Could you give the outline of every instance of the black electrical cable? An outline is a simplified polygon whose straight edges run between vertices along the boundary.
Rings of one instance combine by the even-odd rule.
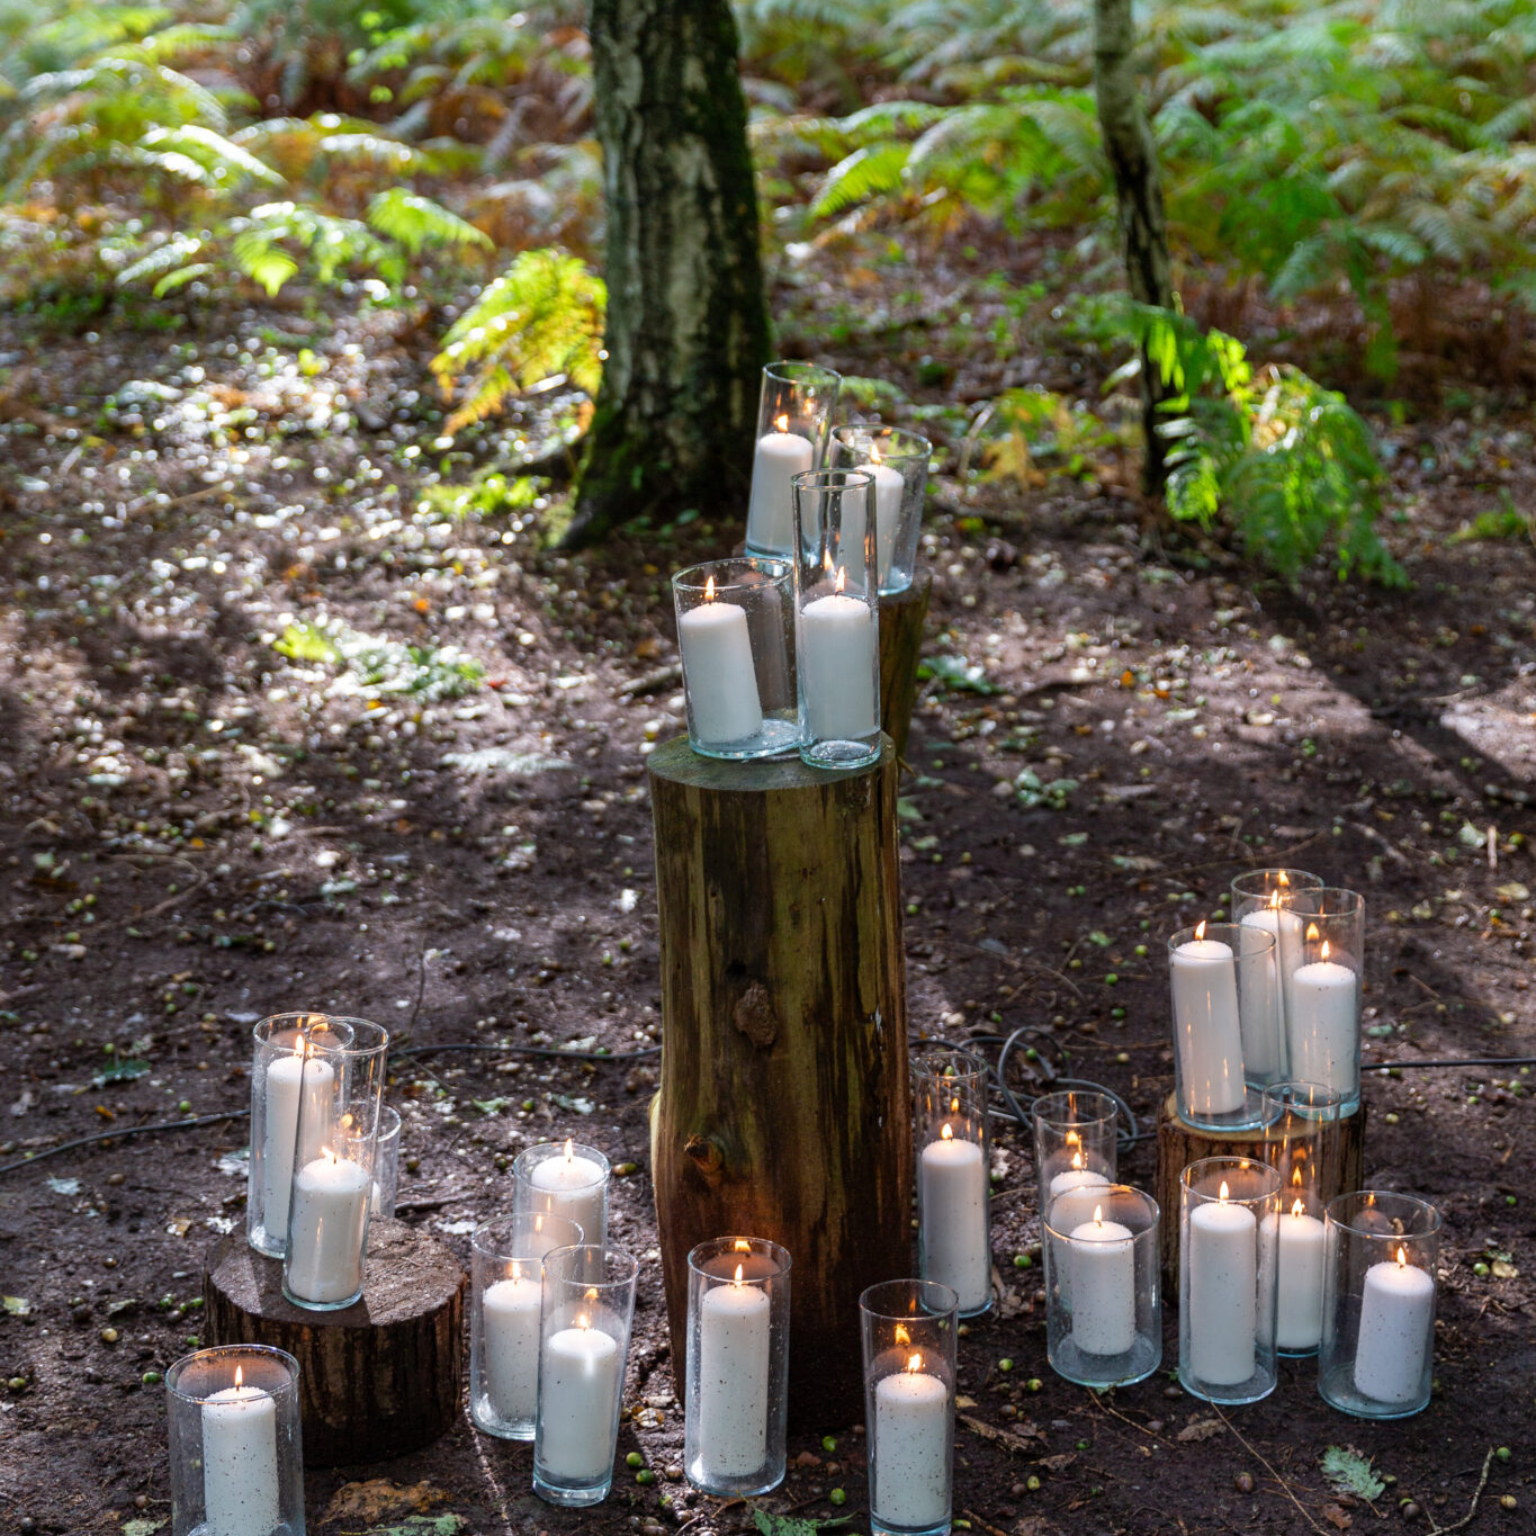
[[[242,1109],[185,1119],[181,1121],[149,1124],[112,1130],[73,1140],[40,1150],[22,1159],[0,1166],[0,1175],[30,1166],[42,1160],[75,1148],[162,1131],[178,1130],[249,1117],[250,1110]]]

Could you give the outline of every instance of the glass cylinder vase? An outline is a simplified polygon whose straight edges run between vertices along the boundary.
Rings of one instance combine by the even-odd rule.
[[[790,559],[795,544],[791,482],[794,475],[815,469],[824,459],[828,432],[842,377],[832,370],[801,362],[780,361],[768,364],[763,370],[745,544],[746,554]]]
[[[1217,1157],[1200,1160],[1183,1170],[1180,1183],[1180,1382],[1190,1394],[1219,1404],[1242,1404],[1260,1400],[1274,1390],[1277,1373],[1275,1338],[1276,1265],[1275,1221],[1280,1211],[1280,1176],[1269,1164],[1244,1158]]]
[[[1038,1206],[1042,1221],[1052,1220],[1069,1229],[1092,1215],[1092,1190],[1116,1183],[1118,1146],[1117,1135],[1118,1102],[1103,1092],[1068,1089],[1039,1095],[1031,1107],[1038,1190]],[[1055,1204],[1067,1196],[1070,1204],[1057,1215],[1053,1215]]]
[[[1329,1203],[1326,1211],[1322,1339],[1319,1354],[1319,1390],[1328,1404],[1355,1417],[1389,1419],[1413,1415],[1427,1406],[1432,1392],[1434,1331],[1441,1218],[1434,1205],[1413,1197],[1380,1190],[1342,1194]]]
[[[294,1356],[267,1345],[229,1345],[199,1350],[177,1360],[166,1373],[172,1536],[304,1536],[305,1521],[298,1369]]]
[[[1287,927],[1293,927],[1300,921],[1289,910],[1290,897],[1297,891],[1322,888],[1323,878],[1299,869],[1269,868],[1244,872],[1231,880],[1231,920],[1272,933],[1276,940],[1275,962],[1279,977],[1279,1034],[1269,1048],[1256,1039],[1251,1050],[1245,1040],[1245,1074],[1250,1085],[1261,1087],[1270,1082],[1284,1081],[1291,1072],[1286,1024],[1292,970],[1281,935]]]
[[[382,1105],[379,1112],[379,1125],[376,1139],[375,1172],[371,1198],[371,1215],[393,1219],[398,1195],[399,1159],[403,1120],[398,1110],[388,1105]]]
[[[609,1160],[599,1149],[569,1141],[538,1144],[523,1150],[513,1162],[514,1213],[529,1212],[564,1216],[581,1227],[585,1244],[601,1247],[607,1242],[607,1203],[611,1168]]]
[[[914,1127],[918,1175],[919,1269],[922,1279],[946,1285],[956,1292],[960,1317],[981,1315],[992,1306],[989,1188],[991,1149],[987,1102],[990,1072],[984,1063],[965,1051],[944,1048],[914,1057],[911,1064],[915,1097]]]
[[[1284,951],[1282,966],[1289,975],[1290,994],[1286,1020],[1291,1077],[1330,1086],[1341,1094],[1341,1114],[1350,1116],[1359,1105],[1365,939],[1365,900],[1359,893],[1333,886],[1295,891],[1289,899],[1289,910],[1298,921],[1282,927],[1280,936]]]
[[[791,1255],[781,1246],[760,1238],[724,1237],[697,1245],[688,1256],[688,1314],[684,1467],[690,1484],[715,1497],[756,1497],[777,1487],[785,1476]]]
[[[906,591],[913,581],[932,450],[929,440],[915,433],[862,420],[834,428],[829,453],[829,468],[866,470],[875,480],[877,589],[882,595]]]
[[[949,1287],[922,1280],[896,1280],[872,1286],[861,1295],[860,1306],[865,1389],[870,1521],[874,1536],[942,1536],[951,1529],[953,1448],[956,1384],[957,1297]]]
[[[1095,1190],[1093,1211],[1089,1219],[1059,1228],[1047,1220],[1042,1226],[1044,1245],[1049,1248],[1047,1302],[1048,1359],[1054,1370],[1068,1380],[1096,1388],[1140,1381],[1158,1369],[1162,1356],[1159,1237],[1160,1211],[1153,1197],[1126,1185],[1106,1185]]]
[[[748,557],[708,561],[679,572],[672,581],[690,742],[695,753],[731,760],[748,760],[793,750],[801,743],[795,644],[794,565],[788,560]]]

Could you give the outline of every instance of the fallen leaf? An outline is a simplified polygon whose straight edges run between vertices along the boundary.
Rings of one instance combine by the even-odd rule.
[[[1530,893],[1526,885],[1520,882],[1516,881],[1500,885],[1497,889],[1496,893],[1500,900],[1507,903],[1523,902],[1529,899]]]
[[[960,1423],[983,1438],[1016,1449],[1033,1451],[1032,1441],[1043,1440],[1043,1435],[1027,1420],[1011,1430],[999,1428],[971,1415],[959,1415]]]
[[[49,1177],[46,1182],[53,1192],[66,1196],[78,1194],[81,1188],[80,1180],[74,1178],[64,1179]]]
[[[1181,1442],[1200,1442],[1222,1433],[1224,1426],[1219,1418],[1206,1418],[1192,1421],[1177,1433],[1176,1439]]]
[[[1386,1490],[1386,1483],[1376,1474],[1371,1460],[1353,1447],[1335,1445],[1327,1448],[1320,1460],[1321,1470],[1337,1493],[1353,1495],[1370,1501],[1380,1497]]]
[[[403,1487],[385,1477],[345,1484],[333,1496],[322,1517],[322,1523],[349,1521],[377,1522],[384,1519],[422,1513],[447,1500],[448,1494],[425,1481]]]
[[[121,1528],[121,1536],[150,1536],[168,1523],[165,1519],[137,1518],[125,1523]]]
[[[7,1314],[17,1316],[28,1316],[31,1311],[31,1304],[29,1300],[19,1297],[6,1295],[0,1298],[0,1305]]]
[[[1491,1267],[1493,1277],[1502,1280],[1508,1280],[1517,1278],[1519,1274],[1518,1268],[1511,1262],[1501,1259],[1493,1260]]]
[[[1075,1462],[1076,1458],[1075,1453],[1061,1453],[1042,1458],[1036,1464],[1052,1472],[1059,1472],[1064,1470]]]
[[[1321,1512],[1325,1519],[1337,1529],[1341,1531],[1350,1529],[1353,1523],[1352,1517],[1337,1504],[1331,1503],[1324,1506]]]
[[[179,1237],[185,1236],[193,1224],[191,1219],[179,1217],[169,1222],[166,1229],[168,1234]]]

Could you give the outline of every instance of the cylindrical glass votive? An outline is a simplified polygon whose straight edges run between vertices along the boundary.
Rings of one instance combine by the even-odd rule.
[[[797,651],[803,762],[812,767],[836,769],[860,768],[878,760],[881,746],[878,640],[878,592],[870,574],[875,570],[874,480],[866,471],[828,470],[796,475],[793,481],[797,571]]]
[[[304,1536],[305,1523],[298,1366],[293,1356],[268,1345],[232,1345],[199,1350],[176,1361],[166,1373],[170,1466],[172,1536]]]
[[[1291,1077],[1330,1086],[1342,1095],[1341,1112],[1346,1117],[1358,1108],[1360,1093],[1361,1020],[1365,951],[1365,898],[1354,891],[1331,887],[1295,891],[1289,899],[1289,910],[1298,921],[1281,926],[1282,967],[1289,975],[1290,988],[1286,1020]]]
[[[403,1122],[399,1111],[392,1106],[384,1105],[380,1107],[378,1131],[376,1139],[375,1174],[372,1187],[371,1216],[394,1217],[398,1191],[399,1161],[401,1134]]]
[[[1274,1389],[1277,1375],[1275,1340],[1276,1252],[1274,1225],[1280,1206],[1280,1176],[1269,1164],[1243,1158],[1219,1157],[1200,1160],[1182,1171],[1180,1193],[1180,1382],[1192,1395],[1225,1405],[1259,1401]]]
[[[992,1305],[989,1193],[991,1151],[987,1103],[989,1076],[987,1065],[965,1051],[946,1049],[922,1053],[911,1061],[915,1098],[914,1129],[917,1145],[919,1232],[919,1269],[923,1279],[948,1286],[956,1292],[960,1317],[983,1314]]]
[[[1279,990],[1275,935],[1260,928],[1239,924],[1203,923],[1177,932],[1168,941],[1175,1050],[1177,1106],[1182,1119],[1195,1128],[1221,1130],[1256,1128],[1262,1124],[1262,1091],[1248,1084],[1244,1058],[1250,1045],[1275,1060],[1279,1052]]]
[[[672,578],[690,741],[695,753],[727,759],[750,759],[792,750],[801,743],[795,645],[794,568],[789,560],[750,557],[710,561],[685,569]]]
[[[1095,1388],[1139,1381],[1156,1371],[1162,1359],[1159,1238],[1160,1213],[1155,1199],[1126,1185],[1107,1185],[1097,1189],[1091,1218],[1061,1230],[1048,1221],[1042,1223],[1044,1244],[1049,1250],[1047,1304],[1048,1356],[1054,1371],[1068,1379]]]
[[[860,1296],[871,1526],[875,1536],[940,1536],[950,1530],[956,1374],[957,1297],[950,1287],[922,1280],[895,1280],[870,1287]]]
[[[471,1339],[469,1400],[473,1423],[491,1435],[514,1440],[533,1440],[537,1414],[543,1260],[554,1249],[579,1245],[584,1240],[580,1227],[565,1217],[532,1211],[478,1223],[471,1241]]]
[[[814,469],[823,461],[829,427],[842,377],[834,371],[806,363],[781,361],[768,364],[763,371],[745,545],[747,555],[791,558],[794,539],[791,481],[794,475]]]
[[[609,1160],[600,1150],[568,1140],[562,1143],[543,1143],[524,1149],[513,1162],[514,1213],[530,1212],[565,1216],[581,1228],[585,1244],[601,1247],[607,1242],[607,1205],[610,1170]]]
[[[1325,1191],[1337,1176],[1340,1151],[1340,1095],[1323,1085],[1301,1082],[1278,1082],[1264,1089],[1265,1157],[1281,1176],[1281,1213],[1278,1217],[1276,1345],[1281,1356],[1302,1357],[1315,1353],[1322,1333]]]
[[[1066,1231],[1092,1217],[1094,1190],[1117,1182],[1117,1101],[1105,1093],[1072,1089],[1039,1095],[1032,1104],[1035,1162],[1039,1185],[1038,1206],[1042,1222],[1051,1221]],[[1054,1206],[1065,1197],[1069,1203],[1058,1213]]]
[[[780,1246],[765,1239],[726,1236],[697,1245],[688,1255],[689,1275],[684,1467],[690,1484],[717,1497],[751,1497],[775,1489],[785,1476],[791,1255]]]
[[[829,468],[865,469],[875,477],[877,586],[880,594],[898,593],[910,587],[914,572],[932,449],[930,442],[918,434],[861,420],[834,429],[829,450]]]
[[[638,1263],[630,1254],[587,1244],[552,1250],[544,1259],[537,1420],[534,1450],[533,1490],[548,1502],[580,1508],[601,1502],[610,1490],[627,1356],[635,1301]]]
[[[1388,1419],[1413,1415],[1428,1405],[1432,1388],[1434,1327],[1441,1218],[1434,1206],[1414,1197],[1382,1191],[1362,1191],[1337,1196],[1327,1207],[1322,1338],[1319,1355],[1319,1390],[1328,1404],[1356,1417]]]

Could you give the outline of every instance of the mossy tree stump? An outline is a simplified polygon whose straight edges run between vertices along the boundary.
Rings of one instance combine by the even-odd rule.
[[[922,571],[905,591],[879,598],[879,651],[882,730],[891,737],[898,758],[905,755],[917,690],[917,676],[932,585],[932,575]]]
[[[658,748],[648,759],[656,846],[664,1037],[660,1091],[652,1111],[653,1173],[676,1380],[685,1381],[687,1254],[700,1241],[733,1234],[772,1238],[791,1254],[790,1414],[800,1427],[845,1427],[863,1415],[857,1297],[869,1284],[910,1273],[913,1174],[896,833],[897,765],[888,741],[876,766],[851,772],[814,771],[797,760],[736,764],[701,759],[682,738]]]

